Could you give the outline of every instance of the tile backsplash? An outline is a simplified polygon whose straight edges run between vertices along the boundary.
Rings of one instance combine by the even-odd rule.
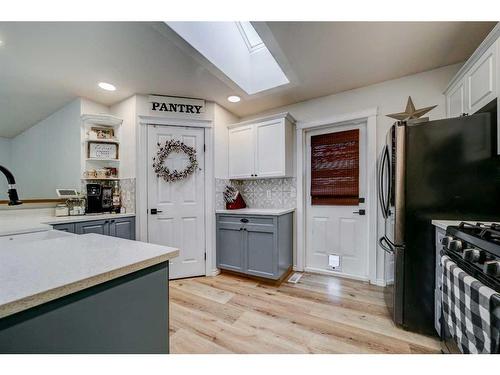
[[[274,179],[237,180],[216,179],[216,209],[225,209],[225,204],[223,198],[223,193],[226,185],[231,184],[239,190],[249,208],[290,208],[296,206],[296,178],[276,178]]]

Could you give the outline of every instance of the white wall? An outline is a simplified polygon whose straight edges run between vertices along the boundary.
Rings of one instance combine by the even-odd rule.
[[[115,116],[124,120],[120,129],[121,134],[120,139],[120,169],[119,173],[121,178],[136,178],[136,156],[137,152],[136,139],[137,104],[137,96],[134,95],[110,107],[110,113]]]
[[[7,138],[0,137],[0,165],[1,165],[9,169],[11,168],[11,140]],[[8,198],[7,193],[8,188],[6,180],[2,174],[0,174],[0,200],[4,200]]]
[[[214,158],[215,178],[226,179],[228,178],[228,133],[227,126],[231,124],[239,122],[239,117],[238,117],[216,103],[214,106]]]
[[[80,98],[81,102],[81,114],[108,114],[110,113],[110,109],[106,106],[102,104],[95,102],[85,98]]]
[[[60,187],[80,189],[80,126],[81,102],[78,98],[11,140],[12,157],[11,161],[12,171],[15,177],[19,194],[21,199],[46,198],[52,198],[56,197],[55,187]]]
[[[80,173],[81,169],[81,113],[108,113],[109,109],[105,106],[83,98],[77,98],[60,109],[14,138],[10,139],[10,167],[16,179],[17,186],[21,199],[50,198],[57,198],[55,190],[58,187],[81,189]],[[0,193],[0,199],[6,199],[6,194]]]
[[[439,105],[428,114],[431,120],[445,118],[445,100],[443,92],[448,83],[462,64],[458,64],[433,70],[357,89],[318,98],[274,109],[270,111],[242,119],[244,120],[269,114],[289,111],[299,122],[318,121],[333,116],[351,113],[370,108],[378,107],[377,126],[377,155],[385,141],[386,132],[395,121],[385,116],[386,114],[403,111],[406,105],[407,97],[411,96],[417,108],[434,105]],[[384,280],[384,253],[380,248],[377,255],[377,279]],[[380,233],[383,229],[383,220],[379,212],[378,229]]]

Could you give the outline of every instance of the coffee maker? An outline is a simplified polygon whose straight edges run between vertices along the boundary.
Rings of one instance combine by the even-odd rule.
[[[101,184],[95,183],[91,183],[86,185],[87,195],[87,204],[86,213],[96,213],[111,212],[112,208],[112,188],[108,186],[104,186]]]

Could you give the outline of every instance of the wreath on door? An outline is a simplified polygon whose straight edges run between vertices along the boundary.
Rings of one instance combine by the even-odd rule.
[[[172,140],[166,141],[163,146],[157,142],[158,150],[156,155],[153,159],[153,168],[158,177],[162,178],[167,182],[175,182],[186,178],[194,173],[198,169],[198,163],[195,148],[188,146],[181,141]],[[164,163],[168,156],[173,152],[180,153],[185,153],[189,159],[189,165],[183,170],[179,171],[175,169],[171,171]]]

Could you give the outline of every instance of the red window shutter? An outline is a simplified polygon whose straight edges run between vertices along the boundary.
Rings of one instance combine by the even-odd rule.
[[[359,201],[359,129],[353,130],[324,134],[311,137],[311,193],[313,205],[358,205]]]

